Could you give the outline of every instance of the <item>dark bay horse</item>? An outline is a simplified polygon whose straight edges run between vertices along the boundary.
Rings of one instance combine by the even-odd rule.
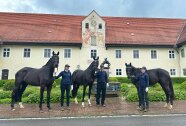
[[[95,73],[98,69],[99,61],[99,57],[95,58],[96,57],[93,57],[94,61],[91,63],[87,69],[83,71],[84,70],[77,70],[73,72],[72,76],[72,80],[73,86],[72,95],[75,99],[75,100],[76,105],[78,103],[77,100],[76,95],[77,97],[77,92],[79,88],[80,85],[83,85],[83,92],[82,103],[82,107],[85,107],[84,103],[84,99],[85,95],[86,87],[89,86],[88,99],[88,104],[91,106],[90,98],[92,86],[95,79]]]
[[[166,103],[164,107],[167,107],[168,103],[170,103],[169,108],[170,109],[172,109],[173,102],[174,96],[174,91],[170,75],[169,74],[166,70],[158,68],[159,69],[153,69],[147,70],[147,72],[149,76],[149,85],[153,85],[157,83],[159,83],[160,84],[162,88],[165,93],[166,97]],[[135,76],[139,74],[140,72],[140,68],[137,68],[133,66],[132,66],[131,62],[130,64],[125,63],[126,67],[126,70],[127,76],[130,80],[131,78],[132,83],[136,86],[138,93],[138,98],[139,96],[138,85],[136,81],[132,76]]]
[[[15,102],[19,102],[20,108],[24,108],[21,101],[22,101],[22,95],[24,91],[28,85],[29,84],[33,86],[40,86],[40,99],[39,108],[41,113],[42,111],[42,105],[43,95],[45,87],[47,88],[47,106],[49,110],[51,109],[50,104],[50,94],[54,80],[53,74],[55,70],[55,68],[58,68],[59,60],[59,52],[56,54],[53,50],[53,55],[49,60],[42,68],[38,69],[33,68],[29,67],[25,67],[21,69],[16,73],[15,78],[15,86],[12,92],[11,110],[14,111],[14,104]]]

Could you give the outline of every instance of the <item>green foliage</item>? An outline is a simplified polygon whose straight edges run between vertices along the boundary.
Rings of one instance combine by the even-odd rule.
[[[126,77],[117,77],[118,82],[123,83],[131,83],[131,80]]]
[[[109,80],[109,82],[118,82],[118,79],[115,77],[110,77]]]
[[[186,82],[186,77],[172,77],[171,79],[173,84],[180,84],[184,82],[185,80]]]
[[[12,98],[11,97],[11,91],[0,91],[0,99]]]
[[[3,87],[4,85],[8,80],[0,80],[0,87]]]
[[[13,90],[13,89],[15,85],[15,80],[9,80],[4,84],[3,89],[5,91]]]

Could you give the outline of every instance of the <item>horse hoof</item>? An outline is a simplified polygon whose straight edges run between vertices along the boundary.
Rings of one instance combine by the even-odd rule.
[[[162,107],[166,108],[168,105],[166,102],[165,105]]]
[[[91,107],[93,105],[91,104],[87,104]]]
[[[48,111],[51,112],[52,110],[52,108],[48,108]]]
[[[75,104],[78,104],[78,102],[75,102]]]
[[[168,109],[171,110],[173,109],[173,106],[171,105],[169,105]]]
[[[19,105],[21,109],[25,107],[24,106],[23,107],[22,102],[20,102]]]
[[[16,110],[14,109],[13,107],[11,110],[12,112]]]

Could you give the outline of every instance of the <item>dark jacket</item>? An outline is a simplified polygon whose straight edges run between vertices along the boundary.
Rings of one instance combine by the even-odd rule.
[[[108,79],[107,74],[104,70],[102,72],[101,70],[96,73],[97,83],[108,83]]]
[[[148,87],[149,85],[149,77],[147,73],[146,72],[144,73],[140,73],[136,78],[138,82],[138,85],[141,87]]]
[[[62,77],[61,85],[71,85],[72,84],[72,80],[71,73],[70,71],[66,72],[68,71],[63,71],[61,72],[60,72],[58,76],[55,78],[58,79],[60,77]]]

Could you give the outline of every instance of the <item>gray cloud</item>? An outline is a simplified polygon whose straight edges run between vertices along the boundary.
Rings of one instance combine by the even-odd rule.
[[[185,0],[14,0],[14,2],[11,1],[13,0],[0,0],[0,11],[12,11],[17,12],[38,13],[46,13],[65,14],[84,15],[88,15],[92,10],[96,10],[100,15],[109,16],[117,16],[138,17],[158,17],[179,18],[186,18],[185,8],[186,2]]]

